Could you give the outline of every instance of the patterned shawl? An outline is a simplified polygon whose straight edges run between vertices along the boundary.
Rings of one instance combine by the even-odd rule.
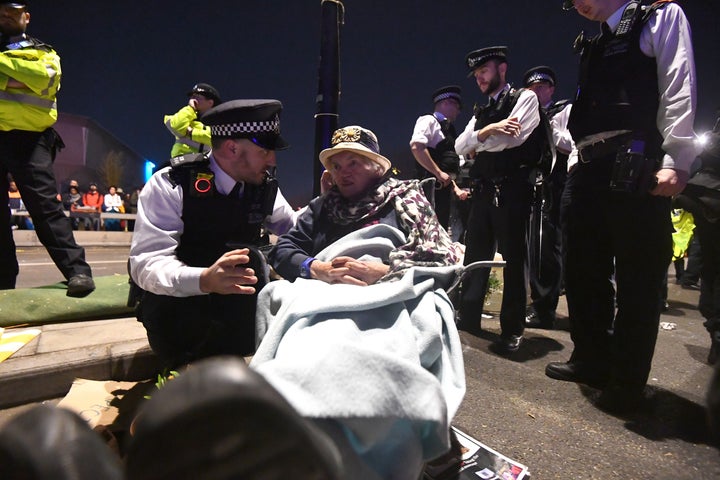
[[[415,266],[444,266],[459,264],[462,258],[462,250],[459,244],[452,242],[448,234],[439,223],[432,207],[423,193],[418,180],[408,180],[402,181],[386,175],[380,181],[364,198],[354,202],[342,197],[336,187],[327,191],[324,208],[329,220],[340,225],[347,225],[358,222],[372,220],[387,205],[392,205],[397,215],[400,228],[407,234],[407,242],[389,253],[390,271],[379,281],[386,281],[399,278],[406,269]]]

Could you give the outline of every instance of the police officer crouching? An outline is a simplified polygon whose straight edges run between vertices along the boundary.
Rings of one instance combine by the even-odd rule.
[[[169,367],[175,367],[205,357],[224,354],[247,355],[254,352],[256,294],[262,286],[265,275],[264,259],[255,247],[260,246],[263,227],[276,234],[285,233],[294,223],[293,210],[278,190],[274,176],[276,151],[289,147],[280,134],[279,115],[283,106],[276,100],[234,100],[210,109],[202,118],[204,124],[210,126],[212,137],[212,152],[185,155],[172,159],[171,165],[155,173],[141,192],[129,263],[132,280],[143,290],[136,312],[138,318],[145,326],[151,347]]]

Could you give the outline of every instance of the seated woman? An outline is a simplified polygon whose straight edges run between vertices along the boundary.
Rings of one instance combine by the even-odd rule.
[[[400,181],[390,176],[390,161],[380,154],[376,136],[364,127],[352,126],[335,131],[331,148],[321,151],[320,160],[330,174],[333,186],[311,202],[292,230],[280,237],[268,260],[285,280],[270,283],[262,290],[258,299],[257,327],[259,347],[250,364],[301,414],[326,432],[342,452],[346,478],[419,478],[424,462],[440,456],[450,448],[449,427],[466,390],[460,342],[454,322],[453,307],[444,290],[461,268],[461,249],[441,227],[417,180]]]

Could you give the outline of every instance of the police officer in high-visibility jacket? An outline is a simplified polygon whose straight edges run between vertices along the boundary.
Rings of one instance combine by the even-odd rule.
[[[30,18],[26,1],[7,2],[0,0],[0,205],[8,205],[8,173],[17,185],[27,209],[33,221],[38,238],[45,247],[58,268],[68,281],[67,296],[84,297],[95,289],[90,267],[85,260],[84,249],[75,243],[71,222],[64,214],[61,202],[57,198],[58,190],[52,167],[55,152],[63,146],[60,136],[51,128],[57,119],[56,94],[60,87],[61,70],[59,57],[52,47],[25,34]],[[10,223],[10,210],[3,207],[0,211],[0,289],[14,289],[19,270]]]
[[[206,83],[197,83],[188,93],[189,100],[187,104],[174,114],[164,116],[165,126],[175,138],[171,151],[171,158],[187,154],[204,152],[209,150],[211,145],[211,134],[210,129],[197,119],[207,111],[221,103],[220,95],[217,89]]]

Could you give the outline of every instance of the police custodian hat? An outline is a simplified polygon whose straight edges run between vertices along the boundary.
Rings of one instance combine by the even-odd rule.
[[[542,82],[546,82],[553,86],[556,84],[556,75],[552,68],[545,66],[536,66],[526,71],[523,76],[523,85],[527,87],[535,83]]]
[[[496,59],[506,63],[509,50],[507,46],[494,46],[472,51],[466,55],[466,64],[469,69],[471,74],[476,68],[480,67],[492,59]]]
[[[219,92],[216,88],[209,84],[205,83],[199,83],[193,86],[193,87],[187,94],[188,97],[196,93],[204,96],[215,101],[215,106],[221,103],[221,98]]]
[[[200,119],[203,124],[210,127],[212,138],[244,138],[248,139],[260,147],[271,150],[282,150],[288,148],[289,144],[281,137],[279,115],[282,109],[281,101],[270,99],[243,99],[225,102],[207,111]]]
[[[462,105],[461,96],[461,87],[456,85],[450,85],[442,87],[435,91],[432,95],[432,100],[433,104],[445,99],[451,98],[458,102],[460,106]]]

